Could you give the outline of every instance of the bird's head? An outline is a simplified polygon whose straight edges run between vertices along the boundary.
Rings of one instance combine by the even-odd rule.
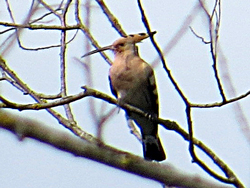
[[[83,57],[85,57],[93,54],[99,52],[106,50],[110,50],[114,51],[115,55],[117,53],[121,53],[127,50],[135,50],[135,44],[140,42],[145,39],[149,37],[150,36],[152,36],[157,32],[155,31],[152,32],[148,34],[148,33],[131,34],[123,37],[122,37],[118,39],[111,45],[89,52],[82,56]]]

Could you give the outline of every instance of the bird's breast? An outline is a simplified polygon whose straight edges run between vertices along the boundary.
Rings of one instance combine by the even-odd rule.
[[[140,74],[139,67],[137,67],[141,65],[136,65],[136,61],[134,65],[133,62],[119,61],[119,59],[115,61],[114,62],[110,69],[110,74],[109,72],[111,83],[113,87],[116,91],[120,91],[121,90],[126,91],[130,90],[135,86],[141,82],[143,82],[144,78],[141,76],[144,74]]]

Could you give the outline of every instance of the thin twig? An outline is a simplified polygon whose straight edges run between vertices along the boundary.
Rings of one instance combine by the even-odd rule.
[[[91,135],[84,131],[78,126],[76,122],[70,122],[54,110],[50,109],[51,108],[46,108],[46,109],[54,118],[58,120],[58,122],[68,129],[76,135],[85,140],[89,142],[97,142],[92,135]],[[28,93],[30,97],[34,99],[37,103],[41,104],[41,105],[46,103],[47,101],[41,99],[37,96],[35,94],[11,69],[7,66],[4,60],[3,60],[0,55],[0,66],[6,73],[7,74],[26,92],[24,93]]]
[[[210,41],[206,41],[204,37],[200,36],[196,33],[192,27],[189,27],[192,33],[199,39],[201,39],[204,44],[209,44],[212,42]]]
[[[78,25],[68,25],[64,27],[65,26],[55,25],[46,25],[42,24],[30,25],[20,24],[5,22],[0,22],[0,25],[7,27],[18,28],[16,29],[20,28],[18,29],[25,28],[31,30],[73,30],[80,29],[80,26]]]
[[[245,98],[249,96],[250,95],[250,91],[249,91],[245,93],[241,95],[240,95],[237,97],[231,99],[227,99],[226,101],[219,102],[208,104],[193,104],[195,103],[190,104],[191,107],[198,108],[208,108],[219,107],[232,103],[240,101],[240,100]]]
[[[200,5],[202,9],[205,13],[206,14],[209,26],[209,35],[211,43],[210,44],[210,50],[213,63],[213,65],[212,65],[215,77],[220,94],[223,101],[225,101],[227,100],[224,91],[219,75],[219,73],[217,69],[217,57],[218,49],[217,51],[219,33],[220,19],[216,19],[215,28],[214,27],[213,21],[214,13],[211,15],[209,13],[206,7],[205,6],[205,2],[204,4],[203,0],[199,0]],[[213,12],[216,11],[217,2],[216,0]],[[221,9],[218,10],[221,11]],[[215,35],[214,33],[215,31]]]
[[[23,45],[20,39],[20,38],[19,36],[17,41],[18,43],[20,48],[24,50],[32,51],[47,50],[53,48],[58,48],[62,46],[60,44],[56,45],[42,46],[35,48],[31,47],[33,48],[26,47]],[[72,39],[70,39],[65,43],[68,44],[74,40],[77,35],[78,31],[77,29],[75,33],[71,38]]]

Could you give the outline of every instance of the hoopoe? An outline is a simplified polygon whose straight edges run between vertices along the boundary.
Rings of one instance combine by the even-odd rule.
[[[141,33],[122,37],[115,41],[112,45],[101,48],[90,52],[81,57],[84,57],[101,51],[108,50],[112,50],[114,53],[114,60],[112,65],[109,71],[109,78],[111,90],[116,97],[120,103],[126,103],[138,108],[149,114],[153,116],[158,117],[159,113],[158,96],[154,73],[152,67],[142,59],[139,57],[136,44],[149,37],[149,35],[153,35],[157,32],[152,32],[148,34],[146,33]],[[129,112],[127,110],[126,114],[127,118],[134,120],[139,127],[140,128],[142,137],[144,158],[147,160],[153,160],[160,161],[165,160],[166,157],[160,140],[158,136],[158,124],[151,121],[147,118],[141,116],[135,113]]]

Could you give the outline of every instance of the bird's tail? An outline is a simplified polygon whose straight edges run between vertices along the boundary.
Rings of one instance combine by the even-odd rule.
[[[160,140],[159,138],[151,135],[145,135],[145,139],[143,139],[143,149],[144,157],[146,160],[150,160],[161,161],[166,159],[166,156]]]

